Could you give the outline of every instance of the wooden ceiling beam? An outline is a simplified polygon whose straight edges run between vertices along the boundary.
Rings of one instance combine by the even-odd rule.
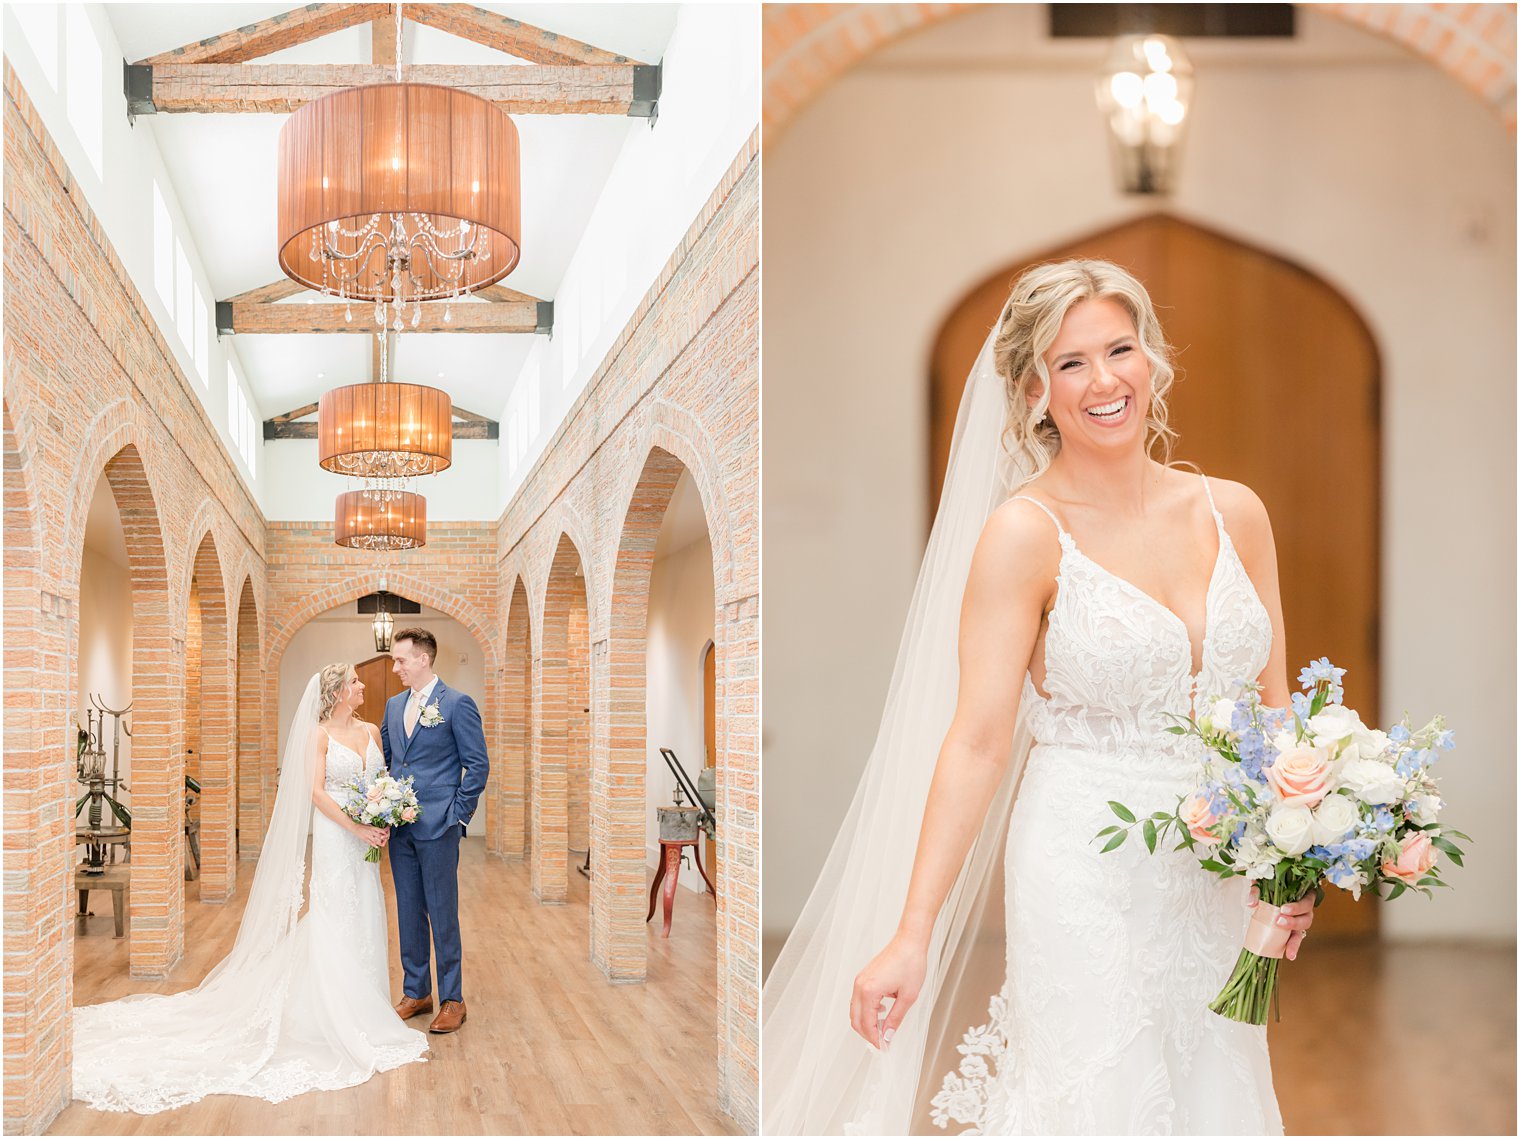
[[[288,278],[283,278],[270,284],[258,287],[233,296],[227,299],[233,303],[268,303],[283,300],[306,291],[304,286]]]
[[[144,65],[207,63],[236,63],[260,57],[328,34],[377,19],[376,5],[367,3],[337,4],[324,3],[307,5],[240,28],[156,54],[139,62]],[[394,9],[388,4],[383,6],[388,16],[393,19]]]
[[[218,334],[363,334],[375,336],[377,332],[370,304],[354,303],[352,320],[346,319],[344,304],[266,304],[239,302],[218,302],[216,320]],[[420,305],[421,316],[415,327],[412,323],[410,306],[403,318],[404,331],[415,333],[474,333],[517,334],[550,333],[552,325],[552,304],[497,303],[491,304],[428,302]],[[444,320],[447,307],[450,319]]]
[[[557,65],[616,64],[641,62],[619,54],[476,7],[460,3],[444,4],[408,4],[402,9],[405,18],[534,63]]]
[[[263,424],[263,439],[268,440],[291,439],[317,439],[318,423],[305,418],[317,414],[318,404],[311,404],[265,420]],[[499,438],[499,422],[453,405],[452,437],[456,440],[494,440]]]
[[[394,16],[394,7],[388,4],[378,6],[382,11],[374,17],[371,27],[371,64],[394,68],[401,53],[400,37]]]
[[[342,89],[395,80],[393,67],[369,64],[239,64],[179,63],[127,66],[125,80],[129,115],[164,113],[290,113],[306,103]],[[654,118],[662,79],[658,65],[626,64],[568,65],[503,65],[499,66],[418,64],[406,68],[407,81],[459,88],[488,99],[510,114],[603,114]]]

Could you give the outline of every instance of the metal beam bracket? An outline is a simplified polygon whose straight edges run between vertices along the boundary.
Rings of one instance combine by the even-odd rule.
[[[124,91],[126,99],[129,121],[138,115],[157,114],[157,108],[153,100],[152,65],[127,63],[124,59]]]
[[[539,301],[536,307],[537,311],[536,326],[534,330],[535,334],[543,334],[552,337],[553,327],[553,317],[554,303],[550,301]]]
[[[236,333],[234,322],[232,301],[215,301],[215,323],[217,336],[232,335]]]
[[[652,65],[639,64],[633,67],[633,90],[632,99],[627,113],[628,117],[647,117],[652,129],[658,117],[658,101],[662,91],[662,72],[663,62]]]

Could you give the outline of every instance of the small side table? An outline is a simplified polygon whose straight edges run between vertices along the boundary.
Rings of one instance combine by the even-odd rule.
[[[113,898],[113,912],[116,938],[123,938],[128,898],[130,868],[125,865],[107,866],[103,874],[86,874],[82,868],[76,868],[74,883],[79,897],[79,909],[76,915],[76,934],[82,935],[85,931],[85,920],[88,916],[88,896],[92,890],[110,890]]]
[[[699,839],[672,841],[661,839],[661,860],[651,887],[649,911],[645,922],[652,920],[656,904],[656,895],[660,893],[663,881],[663,930],[661,936],[667,938],[670,934],[674,903],[683,847],[691,847],[695,863],[710,893],[716,896],[716,892],[701,862]]]

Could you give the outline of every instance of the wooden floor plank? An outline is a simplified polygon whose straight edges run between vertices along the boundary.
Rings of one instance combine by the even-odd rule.
[[[588,882],[572,873],[567,905],[541,906],[532,899],[526,865],[488,857],[481,839],[466,839],[461,849],[460,880],[465,995],[470,1018],[458,1034],[431,1037],[430,1060],[383,1074],[356,1088],[302,1095],[278,1105],[235,1096],[214,1096],[179,1110],[150,1117],[94,1111],[76,1101],[56,1119],[47,1134],[312,1134],[316,1135],[649,1134],[741,1134],[736,1124],[716,1109],[716,1023],[715,908],[710,898],[681,891],[670,940],[659,938],[659,921],[649,924],[649,979],[645,985],[610,984],[589,961]],[[93,1003],[137,992],[175,992],[191,987],[231,948],[254,868],[242,863],[237,896],[224,906],[201,905],[195,883],[187,883],[186,957],[169,980],[152,984],[127,978],[127,939],[113,939],[109,903],[99,908],[75,946],[75,1003]],[[393,926],[390,939],[391,977],[399,997],[399,954]],[[388,908],[395,913],[387,865],[382,861]]]

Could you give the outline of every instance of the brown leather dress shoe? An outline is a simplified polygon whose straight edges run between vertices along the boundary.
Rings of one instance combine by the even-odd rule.
[[[461,1001],[454,1001],[446,1000],[441,1003],[438,1014],[429,1026],[429,1032],[435,1034],[451,1033],[460,1028],[466,1019],[467,1012],[465,1004]]]
[[[423,1013],[433,1012],[433,1001],[430,995],[423,998],[414,998],[404,995],[401,1001],[396,1004],[395,1010],[402,1020],[406,1020]]]

